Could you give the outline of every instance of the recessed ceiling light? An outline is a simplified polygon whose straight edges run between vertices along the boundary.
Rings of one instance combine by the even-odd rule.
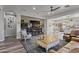
[[[50,13],[51,12],[48,12],[48,16]]]
[[[33,7],[33,10],[36,10],[36,7]]]

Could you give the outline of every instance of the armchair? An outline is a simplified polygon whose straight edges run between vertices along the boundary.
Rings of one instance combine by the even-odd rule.
[[[77,38],[75,37],[79,36],[79,30],[73,30],[73,32],[72,30],[70,34],[64,34],[63,38],[67,41],[71,41],[73,37]]]

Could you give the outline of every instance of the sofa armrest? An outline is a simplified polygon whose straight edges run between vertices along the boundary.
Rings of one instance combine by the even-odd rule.
[[[52,49],[47,52],[49,53],[58,53],[54,50]]]
[[[76,41],[78,41],[79,43],[79,37],[72,37],[71,40]]]

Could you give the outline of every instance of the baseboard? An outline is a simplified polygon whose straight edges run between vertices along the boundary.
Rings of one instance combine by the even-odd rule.
[[[0,42],[2,42],[6,40],[4,39],[5,40],[0,40]]]
[[[11,35],[9,36],[5,36],[5,38],[10,37],[14,37],[12,36],[16,37],[16,35]]]

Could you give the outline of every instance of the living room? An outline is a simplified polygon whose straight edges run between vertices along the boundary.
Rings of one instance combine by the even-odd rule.
[[[22,53],[20,52],[25,53],[58,53],[56,52],[61,53],[78,53],[79,51],[79,46],[78,48],[79,42],[78,43],[79,39],[79,18],[78,20],[79,16],[79,5],[1,5],[0,8],[0,22],[1,20],[0,25],[1,25],[0,30],[0,34],[1,32],[0,36],[1,46],[2,44],[0,52],[17,52]],[[3,43],[5,43],[5,45],[8,43],[10,43],[7,45],[10,45],[11,48],[9,50],[8,46],[6,46],[5,47]],[[15,51],[16,49],[17,46],[17,51]],[[15,47],[15,43],[16,41],[16,45]],[[13,47],[11,47],[12,44]],[[20,43],[17,43],[18,42]],[[21,46],[18,46],[19,45]],[[20,48],[22,49],[19,49]]]

